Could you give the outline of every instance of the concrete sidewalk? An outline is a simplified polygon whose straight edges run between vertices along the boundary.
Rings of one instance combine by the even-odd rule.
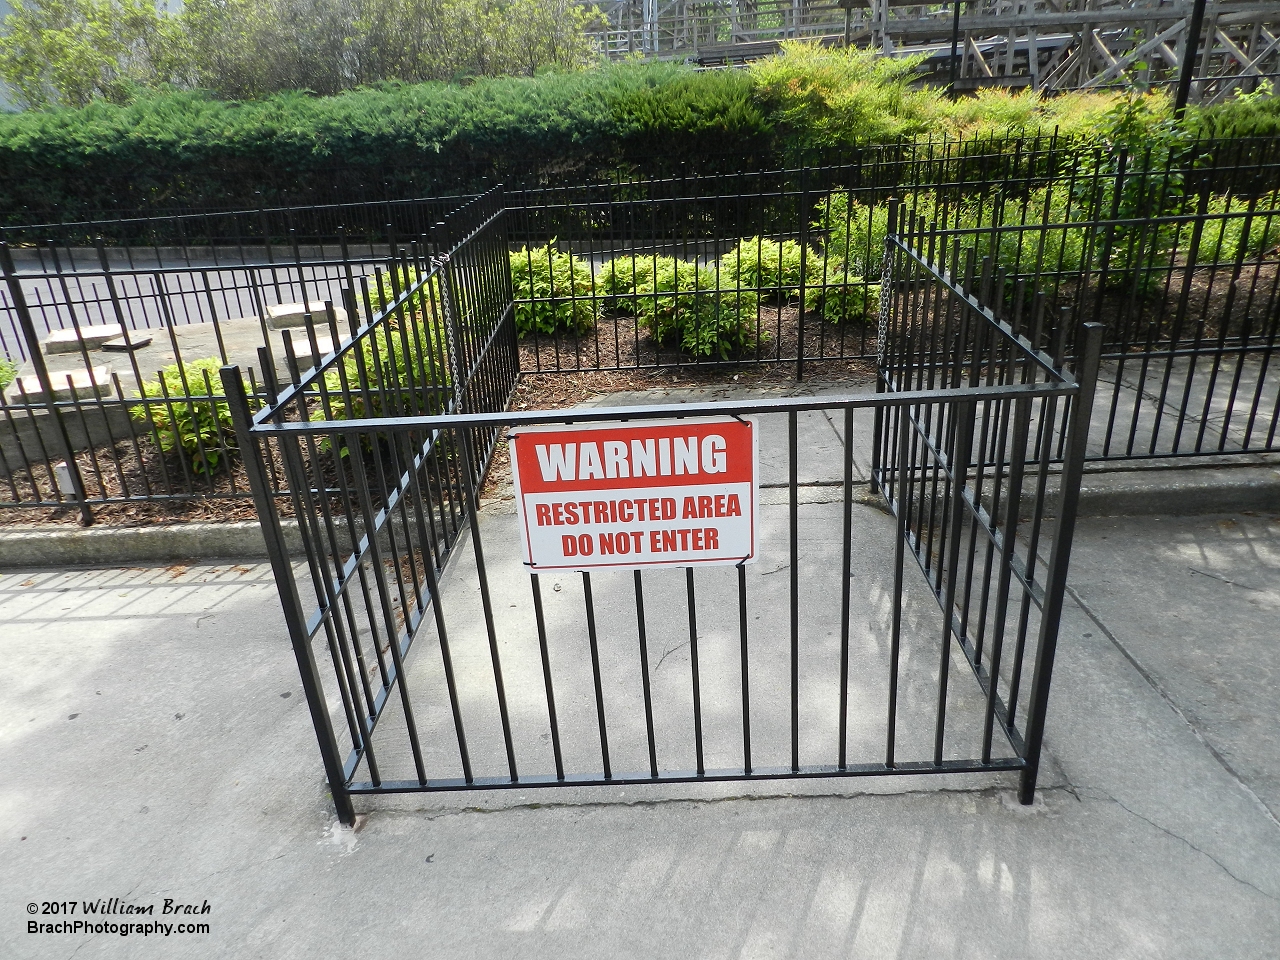
[[[1280,711],[1274,681],[1280,670],[1275,624],[1280,604],[1280,515],[1231,517],[1093,519],[1080,526],[1051,706],[1043,796],[1031,809],[1014,803],[1011,780],[859,781],[793,785],[618,788],[410,798],[399,804],[377,802],[358,833],[335,824],[269,569],[248,565],[0,573],[0,759],[4,763],[0,957],[309,957],[322,953],[419,957],[1153,957],[1273,958],[1280,938]],[[116,934],[27,934],[27,924],[64,918],[27,913],[29,904],[116,898],[132,904],[210,903],[209,933],[125,939]]]

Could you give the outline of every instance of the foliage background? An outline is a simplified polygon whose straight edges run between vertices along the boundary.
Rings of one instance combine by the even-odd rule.
[[[582,181],[617,174],[667,175],[685,168],[702,172],[786,166],[816,153],[843,159],[854,146],[942,136],[976,140],[1052,132],[1081,144],[1173,145],[1185,139],[1280,135],[1280,98],[1251,95],[1174,120],[1165,94],[1075,93],[1050,98],[992,90],[953,102],[939,91],[912,85],[916,62],[788,43],[781,55],[757,62],[746,70],[698,71],[676,64],[621,63],[541,72],[529,61],[535,76],[478,76],[466,82],[382,82],[325,96],[300,90],[258,96],[249,80],[228,82],[237,98],[204,89],[143,89],[121,73],[80,107],[53,106],[0,116],[0,222],[37,223],[195,206],[229,208],[446,194],[500,181],[512,186]],[[195,0],[187,15],[208,9],[212,31],[239,0]],[[418,0],[386,0],[379,16],[409,16]],[[475,48],[462,59],[489,70],[483,49]],[[247,45],[209,43],[232,57]],[[402,69],[436,61],[425,52]],[[235,63],[220,69],[223,79],[237,77]],[[73,0],[118,5],[125,0]],[[140,49],[138,58],[164,59]]]

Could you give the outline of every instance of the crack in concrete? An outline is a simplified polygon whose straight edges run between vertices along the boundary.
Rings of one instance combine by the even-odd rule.
[[[1280,903],[1280,897],[1261,889],[1251,882],[1237,875],[1221,861],[1183,836],[1131,808],[1117,798],[1102,791],[1097,791],[1097,795],[1084,794],[1086,798],[1097,801],[1109,801],[1135,818],[1149,825],[1164,834],[1180,842],[1196,853],[1206,858],[1232,879],[1271,900]]]
[[[689,645],[690,641],[686,639],[667,649],[663,652],[654,668],[654,674],[660,668],[669,655]]]
[[[1203,735],[1160,682],[1136,659],[1119,639],[1068,583],[1066,591],[1090,620],[1116,648],[1160,697],[1243,792],[1248,796],[1275,828],[1280,829],[1280,821],[1268,805],[1243,779],[1227,760]]]
[[[1261,592],[1266,592],[1261,588],[1252,586],[1235,581],[1211,572],[1202,570],[1192,567],[1188,567],[1189,572],[1219,581],[1229,585],[1236,586],[1246,590]]]
[[[289,854],[285,852],[253,863],[233,865],[216,870],[197,879],[188,884],[171,888],[175,892],[180,892],[191,887],[201,884],[214,877],[229,873],[236,873],[255,868],[264,863],[269,863],[283,859]]]

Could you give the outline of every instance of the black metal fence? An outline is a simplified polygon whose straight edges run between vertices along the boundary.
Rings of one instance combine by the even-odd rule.
[[[1061,371],[1063,350],[1050,354],[931,270],[914,247],[895,238],[881,340],[881,392],[866,396],[520,413],[501,411],[502,393],[481,392],[496,404],[439,410],[395,402],[351,420],[330,411],[351,409],[357,387],[332,378],[343,354],[295,378],[255,415],[238,369],[222,370],[335,804],[345,822],[353,820],[352,795],[466,789],[981,772],[1020,774],[1024,803],[1034,790],[1101,330],[1092,328],[1074,381]],[[525,574],[512,514],[482,508],[479,489],[497,431],[517,426],[718,416],[755,416],[761,440],[762,529],[757,563],[698,569]],[[291,555],[266,472],[272,462],[287,464],[305,547]],[[495,374],[515,367],[510,320],[482,327]],[[854,477],[862,457],[895,517],[854,502]],[[1048,438],[1065,435],[1065,466],[1053,495]],[[840,438],[834,446],[800,442],[811,421]],[[905,575],[908,552],[918,560],[926,582]],[[950,674],[965,668],[976,684],[950,684]],[[465,526],[470,550],[450,553]],[[374,324],[362,332],[367,341],[392,328]]]
[[[352,216],[353,210],[313,210],[308,234],[298,234],[299,214],[256,221],[263,229],[253,237],[210,232],[199,238],[204,247],[98,243],[87,250],[53,242],[19,251],[0,249],[7,296],[0,322],[0,348],[11,358],[11,379],[0,401],[0,505],[15,507],[72,507],[88,522],[96,505],[218,498],[250,500],[216,370],[229,362],[246,367],[253,395],[263,400],[286,367],[310,368],[348,341],[364,323],[399,307],[409,290],[417,291],[434,258],[454,256],[454,278],[471,309],[505,277],[506,260],[474,262],[475,244],[463,241],[476,230],[477,217],[501,227],[504,206],[499,189],[483,196],[360,211],[366,218],[388,216],[381,243],[348,244],[339,218]],[[289,241],[287,260],[273,244],[277,226]],[[454,360],[475,349],[460,330]],[[417,229],[413,241],[398,246],[402,229]],[[275,470],[277,494],[286,494],[280,469]],[[120,237],[135,237],[132,225],[122,223]],[[237,226],[231,215],[221,225]]]
[[[893,197],[905,212],[900,231],[919,240],[952,281],[1006,318],[1041,310],[1046,334],[1087,320],[1106,326],[1092,460],[1275,451],[1280,389],[1272,358],[1280,331],[1280,145],[1253,141],[1175,150],[1157,143],[1137,154],[1079,149],[1045,138],[867,149],[851,161],[796,169],[520,190],[504,199],[521,373],[535,374],[695,365],[788,364],[802,377],[812,362],[869,363],[875,360],[883,259]],[[227,497],[248,499],[212,370],[227,361],[248,367],[259,394],[265,390],[258,351],[266,347],[276,367],[288,363],[285,339],[315,361],[343,339],[332,334],[377,312],[462,234],[470,197],[201,214],[9,229],[10,251],[0,296],[0,349],[16,377],[0,399],[0,506],[71,506],[88,515],[97,505]]]
[[[1024,197],[1015,217],[993,217],[990,226],[972,226],[963,207],[937,213],[938,201],[925,193],[904,201],[903,233],[959,288],[989,304],[997,316],[1012,322],[1042,323],[1048,337],[1090,321],[1105,329],[1094,433],[1088,453],[1089,460],[1145,459],[1275,451],[1280,406],[1280,379],[1272,361],[1280,336],[1280,196],[1273,194],[1245,197],[1200,195],[1189,198],[1193,213],[1077,221],[1051,218],[1051,195],[1034,211]]]
[[[881,264],[893,197],[904,203],[904,232],[919,236],[960,285],[1004,315],[1043,310],[1047,331],[1088,321],[1105,325],[1102,421],[1090,459],[1118,459],[1274,450],[1280,384],[1270,360],[1280,334],[1280,193],[1275,188],[1278,159],[1264,148],[1234,157],[1239,163],[1226,170],[1185,154],[1149,149],[1140,155],[1066,152],[1049,140],[1018,155],[920,157],[913,168],[894,161],[899,186],[873,165],[523,192],[513,212],[512,237],[524,244],[512,257],[524,340],[522,370],[530,373],[653,368],[689,364],[790,364],[802,377],[809,362],[871,360],[875,354]]]

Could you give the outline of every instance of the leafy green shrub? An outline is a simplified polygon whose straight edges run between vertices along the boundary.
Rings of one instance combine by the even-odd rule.
[[[1088,219],[1087,213],[1071,203],[1067,190],[1036,188],[1023,198],[1011,198],[987,211],[980,211],[971,206],[959,218],[961,226],[971,227],[979,222],[996,222],[997,230],[977,234],[973,243],[978,259],[989,255],[1015,275],[1060,272],[1067,274],[1079,271],[1083,264],[1089,241],[1085,228],[1070,226],[1073,222]],[[1013,229],[1020,225],[1038,225],[1040,229],[1023,230]]]
[[[419,282],[419,272],[416,266],[393,263],[390,270],[378,271],[367,280],[369,308],[376,314],[381,312],[396,299],[397,291],[401,294]],[[429,285],[430,299],[439,306],[438,283],[433,279]]]
[[[824,318],[835,324],[864,321],[878,314],[879,302],[878,276],[873,278],[869,284],[849,270],[846,264],[834,259],[821,261],[821,269],[817,271],[811,281],[813,285],[806,288],[805,310],[820,309]]]
[[[759,237],[751,237],[742,240],[721,258],[719,279],[721,288],[739,287],[757,291],[762,295],[790,299],[801,290],[801,245],[793,240],[776,241]],[[833,323],[864,319],[878,301],[878,293],[869,293],[859,274],[854,274],[843,261],[810,248],[804,258],[804,309],[808,311],[818,309]],[[878,282],[878,263],[874,280]]]
[[[635,285],[634,314],[647,323],[653,337],[660,343],[668,342],[672,333],[679,329],[680,316],[696,309],[704,300],[709,291],[714,292],[717,287],[714,277],[705,268],[700,270],[696,264],[671,257],[654,257],[652,274]]]
[[[1251,94],[1238,87],[1232,97],[1214,106],[1189,109],[1187,113],[1188,132],[1205,138],[1222,139],[1241,137],[1280,137],[1280,97],[1276,97],[1274,86],[1270,80],[1262,80]]]
[[[479,185],[481,177],[508,183],[584,182],[615,172],[657,176],[675,173],[682,162],[701,172],[745,165],[772,169],[800,152],[941,136],[984,142],[983,150],[1014,150],[989,138],[1058,130],[1060,143],[1145,146],[1154,135],[1265,136],[1280,132],[1280,100],[1250,93],[1209,108],[1190,108],[1182,122],[1173,123],[1167,94],[1125,98],[1118,93],[1087,91],[1050,96],[989,90],[954,101],[912,85],[915,62],[787,43],[783,55],[758,61],[747,71],[696,71],[678,64],[616,64],[578,73],[551,73],[530,78],[482,78],[470,83],[387,83],[320,98],[296,91],[243,102],[220,101],[201,91],[140,91],[126,103],[0,114],[0,215],[12,223],[79,219],[91,213],[189,205],[247,208],[281,203],[331,202],[334,183],[357,195],[358,185],[386,182],[403,195],[437,195]]]
[[[130,407],[132,419],[141,422],[151,421],[162,449],[166,454],[177,450],[189,457],[194,473],[209,475],[220,465],[224,445],[229,451],[235,448],[234,430],[228,404],[223,400],[212,399],[219,387],[218,371],[222,363],[213,357],[165,366],[158,379],[141,383],[139,397],[159,401]]]
[[[515,318],[518,335],[525,336],[534,332],[544,335],[553,335],[560,332],[579,335],[592,329],[597,319],[597,309],[593,296],[593,279],[590,265],[569,253],[554,250],[555,239],[546,245],[535,248],[524,248],[509,255],[515,299]]]
[[[325,374],[319,404],[310,415],[313,421],[357,419],[383,416],[439,414],[443,411],[451,380],[443,333],[438,328],[439,318],[407,313],[403,321],[394,315],[383,321],[366,336],[357,349],[349,350],[338,366]]]
[[[743,239],[720,259],[720,286],[741,287],[757,290],[768,295],[787,296],[801,287],[802,263],[807,284],[819,283],[822,271],[822,256],[811,248],[805,254],[800,243],[793,240],[777,241],[757,236]]]
[[[725,359],[754,345],[756,341],[760,298],[752,291],[743,289],[729,290],[718,286],[715,268],[667,257],[651,259],[654,269],[648,280],[636,286],[635,315],[646,322],[654,339],[661,344],[676,342],[688,353],[701,357],[718,356]]]
[[[681,346],[686,352],[699,357],[717,356],[726,360],[753,347],[764,332],[758,331],[759,297],[752,292],[741,290],[721,290],[714,293],[703,293],[698,295],[692,310],[682,313],[677,320]]]
[[[849,192],[837,189],[824,202],[816,225],[825,235],[824,247],[827,258],[834,262],[846,264],[848,274],[856,278],[869,277],[879,279],[888,226],[889,208],[887,204],[867,206],[854,199]]]
[[[822,148],[851,143],[880,143],[927,133],[946,104],[944,94],[936,88],[913,88],[911,82],[924,57],[889,58],[877,56],[873,51],[851,48],[835,51],[825,50],[813,43],[783,42],[781,55],[753,62],[747,69],[755,88],[755,96],[773,118],[783,138],[802,148]]]
[[[1280,244],[1280,214],[1273,212],[1280,208],[1280,191],[1274,191],[1257,199],[1253,216],[1248,216],[1249,202],[1246,198],[1224,196],[1214,197],[1209,200],[1208,213],[1233,216],[1210,221],[1206,224],[1196,254],[1198,262],[1232,262],[1240,256],[1258,255],[1270,250]]]
[[[633,316],[636,312],[636,301],[633,295],[639,288],[651,286],[660,261],[665,264],[673,263],[672,258],[640,255],[618,257],[603,264],[595,274],[596,291],[610,302],[610,306],[618,312]]]
[[[18,368],[18,364],[7,356],[0,356],[0,391],[7,389],[10,384],[15,380]]]
[[[743,70],[694,71],[678,63],[648,63],[625,74],[615,74],[615,84],[606,96],[615,142],[623,147],[624,156],[662,156],[667,164],[688,160],[700,163],[723,152],[729,144],[737,158],[770,151],[773,122],[754,94],[754,82]]]

